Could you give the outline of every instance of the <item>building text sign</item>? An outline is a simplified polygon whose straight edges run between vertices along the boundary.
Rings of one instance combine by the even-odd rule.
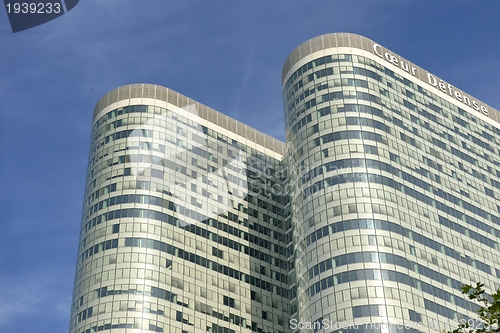
[[[488,116],[488,109],[482,104],[457,90],[451,85],[438,78],[428,72],[426,73],[427,79],[427,83],[432,86],[477,111],[479,111],[483,114]],[[384,59],[388,62],[415,76],[417,73],[417,68],[411,65],[410,63],[403,59],[395,56],[388,52],[384,52],[382,47],[378,44],[373,44],[373,52],[378,56]]]

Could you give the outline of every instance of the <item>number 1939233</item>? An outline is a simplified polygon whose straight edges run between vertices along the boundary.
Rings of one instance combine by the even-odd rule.
[[[6,3],[7,14],[15,14],[58,14],[62,11],[61,4],[57,2],[53,3],[31,3]]]

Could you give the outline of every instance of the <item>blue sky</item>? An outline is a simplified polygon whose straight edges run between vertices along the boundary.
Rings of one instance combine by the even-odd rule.
[[[500,27],[498,20],[500,5],[499,1],[447,0],[435,1],[409,0],[251,1],[83,0],[71,12],[44,25],[16,34],[11,32],[5,11],[0,11],[0,172],[2,184],[0,194],[0,333],[36,332],[41,333],[67,332],[72,291],[93,108],[102,95],[119,86],[132,83],[152,83],[166,86],[280,139],[284,139],[284,130],[280,79],[282,64],[292,50],[307,39],[329,32],[353,32],[372,39],[495,108],[500,109]]]

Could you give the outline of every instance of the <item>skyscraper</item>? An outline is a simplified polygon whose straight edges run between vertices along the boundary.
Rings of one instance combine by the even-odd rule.
[[[121,87],[105,95],[95,107],[70,332],[81,333],[101,331],[124,332],[258,332],[321,331],[353,332],[357,329],[368,332],[430,332],[448,328],[452,321],[474,317],[475,305],[461,296],[460,285],[482,280],[490,292],[499,286],[500,195],[500,114],[494,109],[367,38],[351,34],[328,34],[309,40],[292,52],[285,62],[282,73],[286,134],[285,144],[167,88],[144,84]]]
[[[284,242],[285,232],[281,218],[283,209],[281,198],[265,193],[267,184],[274,180],[270,173],[280,162],[285,151],[284,144],[169,89],[152,85],[138,84],[119,88],[105,95],[95,108],[73,307],[71,332],[117,331],[190,332],[197,330],[226,333],[245,328],[268,332],[286,330],[288,309],[287,258]]]

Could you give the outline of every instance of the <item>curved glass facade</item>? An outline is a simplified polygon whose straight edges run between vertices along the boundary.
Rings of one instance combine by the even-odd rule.
[[[249,332],[254,331],[267,332],[286,331],[288,307],[287,251],[284,246],[283,205],[279,197],[268,195],[268,184],[275,181],[270,172],[278,166],[282,157],[283,144],[166,88],[150,85],[131,85],[112,91],[99,102],[94,115],[78,260],[71,318],[70,332],[85,333],[102,331],[123,332]]]
[[[483,280],[490,291],[498,287],[499,241],[500,224],[498,200],[500,196],[498,165],[499,133],[496,110],[489,110],[489,120],[480,104],[464,93],[452,96],[441,96],[432,84],[435,77],[364,37],[348,34],[332,34],[318,37],[303,44],[287,58],[283,73],[283,94],[286,126],[287,156],[293,191],[290,201],[294,251],[294,269],[296,297],[292,301],[292,321],[318,324],[316,331],[323,328],[319,323],[392,323],[384,329],[427,331],[443,330],[455,320],[475,318],[476,305],[461,297],[460,285]],[[370,325],[361,327],[365,330],[374,330]]]
[[[287,57],[282,73],[286,134],[285,144],[169,89],[149,84],[128,85],[109,92],[97,104],[94,115],[70,327],[70,333],[113,332],[202,332],[225,333],[335,332],[412,333],[448,330],[458,321],[475,318],[476,305],[461,295],[461,285],[481,281],[489,292],[499,288],[500,270],[500,113],[469,95],[367,38],[351,34],[328,34],[306,41]]]

